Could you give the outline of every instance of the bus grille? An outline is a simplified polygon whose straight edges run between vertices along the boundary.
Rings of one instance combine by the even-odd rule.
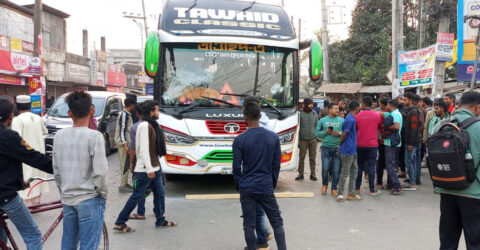
[[[211,134],[231,134],[231,135],[244,133],[243,132],[247,130],[247,124],[243,121],[206,121],[206,125],[208,129]],[[226,129],[226,126],[227,124],[232,125],[230,124],[235,124],[239,126],[239,127],[238,131],[234,132],[230,132],[233,130],[226,130],[229,129],[228,125]]]

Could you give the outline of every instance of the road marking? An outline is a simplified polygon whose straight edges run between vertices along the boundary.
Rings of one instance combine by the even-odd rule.
[[[240,194],[206,194],[204,195],[186,195],[185,198],[187,200],[213,200],[232,199],[238,199],[240,198]],[[315,193],[311,192],[282,192],[280,193],[275,193],[276,198],[313,198]]]

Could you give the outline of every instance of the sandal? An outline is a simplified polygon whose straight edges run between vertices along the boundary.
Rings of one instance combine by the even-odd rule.
[[[347,196],[347,200],[356,200],[360,201],[358,200],[363,200],[363,199],[360,195],[354,194],[356,195],[349,195]]]
[[[344,196],[342,195],[338,195],[336,200],[338,201],[336,202],[344,202]]]
[[[178,225],[174,222],[172,222],[165,220],[163,224],[161,226],[157,226],[157,228],[169,228],[177,226]]]
[[[116,231],[123,233],[135,232],[135,229],[127,226],[127,224],[123,224],[119,227],[117,227],[117,224],[113,229]]]
[[[134,220],[145,220],[146,218],[147,217],[137,214],[131,214],[129,217],[129,219]]]

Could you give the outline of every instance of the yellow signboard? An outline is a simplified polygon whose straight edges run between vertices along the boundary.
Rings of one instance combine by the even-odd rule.
[[[22,40],[17,38],[11,37],[10,40],[10,49],[16,51],[22,51]]]

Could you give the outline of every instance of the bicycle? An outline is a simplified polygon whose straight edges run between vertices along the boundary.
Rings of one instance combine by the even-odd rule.
[[[13,248],[9,248],[7,243],[0,239],[0,250],[9,250],[11,249],[16,250],[20,249],[17,244],[12,234],[7,225],[8,216],[0,210],[0,225],[3,229],[10,243]],[[29,208],[31,214],[34,214],[43,212],[62,208],[61,200],[56,200],[58,201],[54,201],[31,206],[27,207]],[[44,244],[49,237],[59,224],[62,220],[64,215],[62,211],[47,231],[42,238],[42,244]],[[108,231],[105,222],[103,222],[102,237],[99,249],[104,250],[109,250],[109,240]],[[39,181],[32,186],[28,193],[28,197],[31,191],[38,185],[44,182],[54,181],[54,178],[47,178],[33,177],[35,178],[30,178],[28,182],[34,181],[35,180]]]

